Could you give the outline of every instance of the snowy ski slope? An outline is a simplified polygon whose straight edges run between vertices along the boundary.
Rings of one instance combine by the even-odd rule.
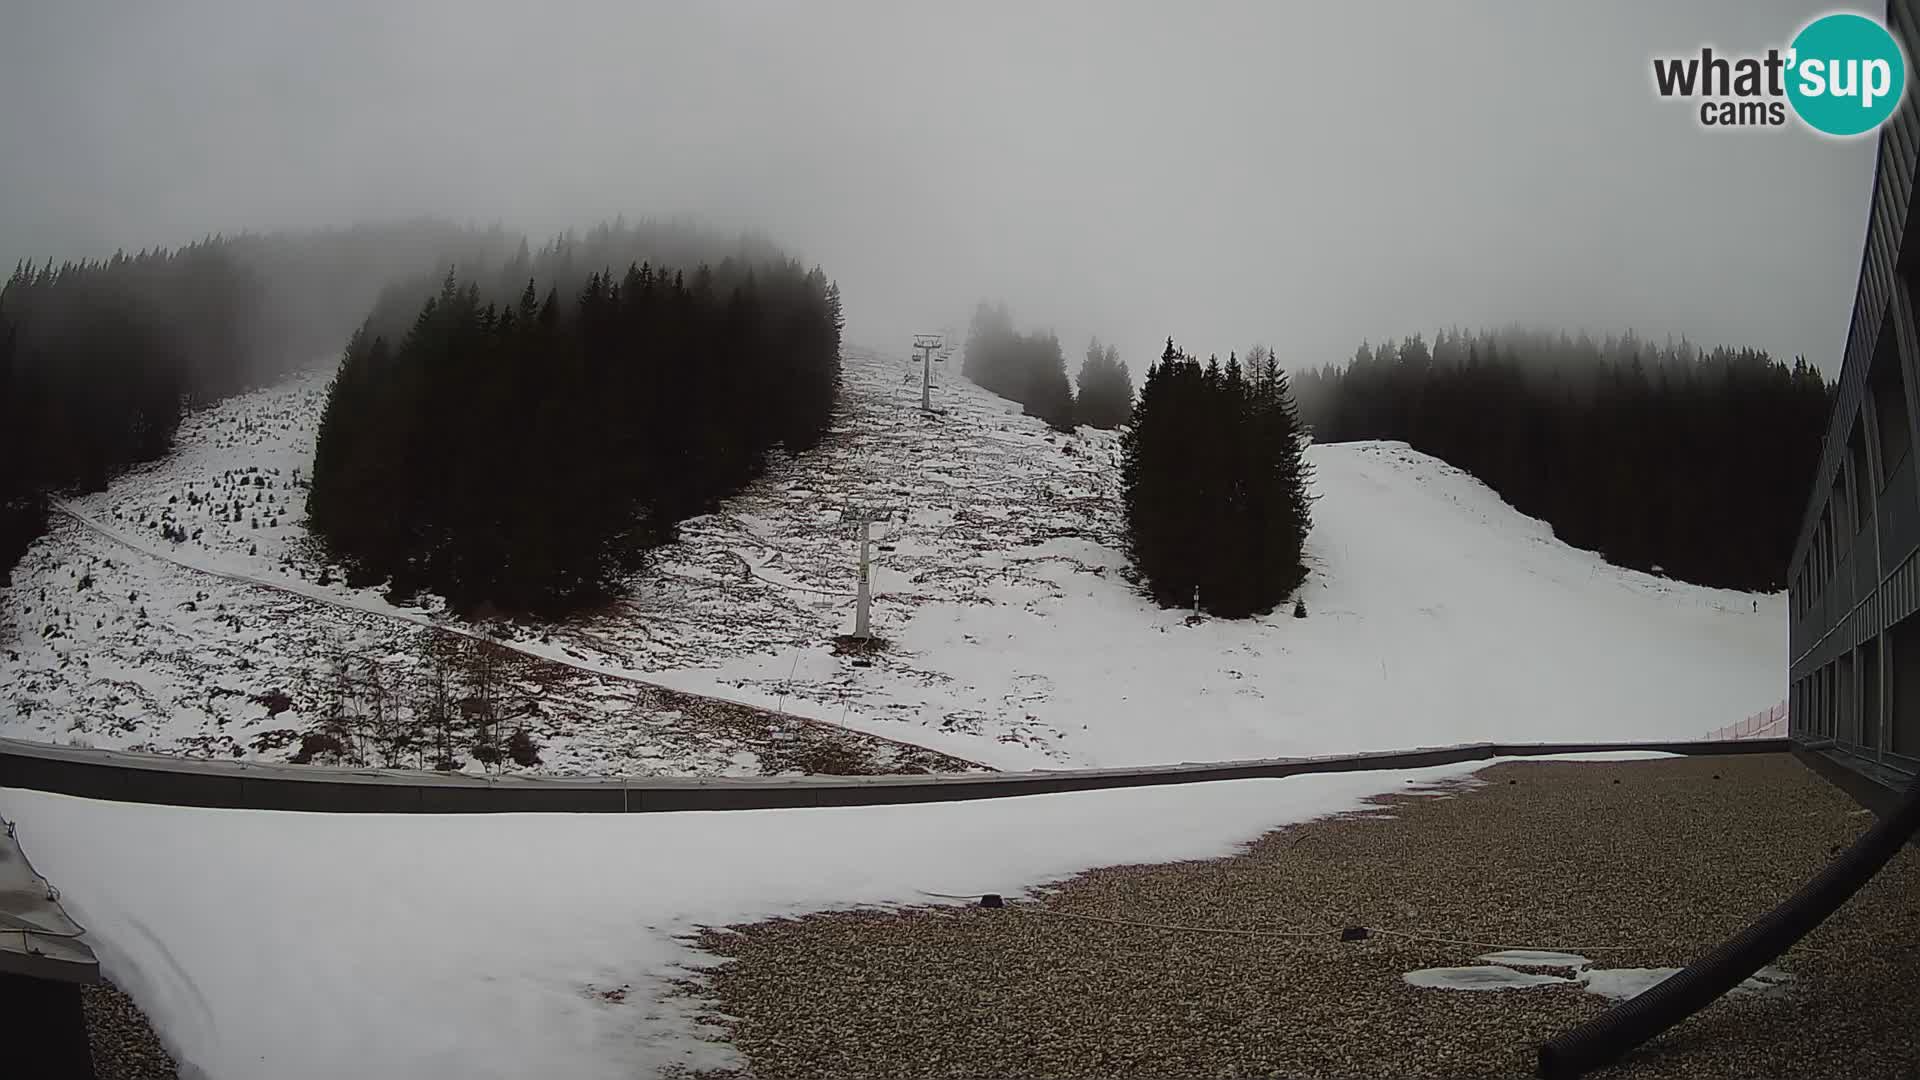
[[[1466,474],[1396,443],[1314,446],[1317,496],[1305,619],[1190,620],[1143,600],[1123,578],[1113,434],[1086,430],[1064,437],[940,367],[932,417],[918,413],[918,370],[903,357],[850,349],[841,415],[824,446],[798,459],[776,461],[764,479],[714,514],[690,521],[616,605],[560,628],[515,627],[512,645],[579,680],[547,699],[548,767],[566,772],[770,772],[765,747],[636,694],[630,679],[798,714],[826,725],[919,745],[999,768],[1110,766],[1366,750],[1470,741],[1693,737],[1776,703],[1784,691],[1785,618],[1782,598],[1697,588],[1614,567],[1561,543]],[[403,637],[445,613],[390,605],[377,593],[326,580],[299,513],[325,377],[305,377],[190,416],[172,456],[81,500],[28,555],[0,602],[0,734],[242,756],[284,757],[300,706],[271,717],[255,697],[293,682],[342,636],[399,656]],[[867,659],[835,654],[830,639],[852,628],[857,533],[845,519],[854,507],[892,511],[875,529],[874,628],[891,647]]]

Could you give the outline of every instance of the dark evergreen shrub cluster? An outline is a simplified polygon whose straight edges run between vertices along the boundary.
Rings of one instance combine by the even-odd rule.
[[[1305,441],[1285,373],[1265,350],[1248,369],[1233,355],[1223,367],[1215,358],[1202,365],[1169,342],[1159,362],[1148,370],[1128,431],[1123,436],[1123,495],[1130,554],[1150,594],[1164,606],[1196,606],[1224,618],[1269,612],[1285,600],[1305,579],[1304,542],[1311,526],[1310,471],[1303,457]]]
[[[622,275],[591,270],[576,291],[565,284],[583,263],[568,242],[484,274],[492,281],[529,268],[514,300],[493,300],[479,282],[448,275],[396,339],[378,331],[380,313],[351,340],[330,390],[319,435],[308,509],[310,526],[360,583],[387,581],[398,596],[429,588],[465,611],[483,606],[553,616],[604,598],[647,550],[671,539],[675,522],[706,510],[756,477],[776,446],[795,453],[815,445],[828,426],[838,387],[842,317],[837,285],[791,261],[740,256],[682,273],[630,262]],[[625,230],[626,247],[639,242],[644,231]],[[604,241],[601,253],[624,246],[616,237]]]

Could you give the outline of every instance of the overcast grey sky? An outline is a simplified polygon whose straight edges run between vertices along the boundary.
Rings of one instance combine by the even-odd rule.
[[[1167,334],[1204,353],[1270,340],[1290,365],[1346,357],[1361,338],[1518,321],[1757,345],[1837,370],[1859,263],[1874,141],[1826,141],[1801,128],[1705,131],[1690,106],[1653,97],[1650,56],[1779,45],[1823,5],[1765,2],[1165,2],[552,2],[0,0],[0,257],[69,257],[183,242],[208,231],[328,223],[429,212],[546,231],[614,216],[695,215],[725,225],[756,225],[842,283],[854,340],[894,346],[914,327],[962,324],[977,297],[1004,297],[1022,325],[1054,325],[1074,362],[1088,332],[1118,341],[1135,369]]]

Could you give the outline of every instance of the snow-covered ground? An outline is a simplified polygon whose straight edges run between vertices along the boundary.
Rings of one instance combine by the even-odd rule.
[[[18,823],[18,840],[89,933],[106,975],[133,996],[188,1074],[215,1080],[320,1077],[651,1077],[669,1069],[741,1065],[701,1017],[711,1006],[684,990],[696,967],[716,962],[686,940],[700,929],[830,909],[945,902],[924,892],[1019,895],[1098,865],[1218,857],[1280,825],[1365,808],[1371,795],[1434,789],[1491,762],[1419,770],[1321,775],[911,806],[630,815],[381,816],[257,812],[120,804],[0,788],[0,813]]]
[[[936,417],[917,412],[918,372],[898,358],[850,349],[841,416],[821,449],[775,466],[720,512],[690,521],[618,605],[562,628],[514,630],[513,648],[566,665],[595,688],[556,705],[555,759],[568,771],[759,771],[746,744],[707,746],[655,704],[635,701],[634,679],[792,713],[1000,767],[1108,766],[1366,750],[1473,741],[1694,737],[1776,703],[1784,694],[1784,599],[1700,588],[1616,568],[1563,544],[1469,476],[1396,443],[1314,446],[1317,496],[1305,619],[1199,620],[1149,604],[1123,579],[1113,435],[1087,430],[1065,437],[942,368],[935,388]],[[316,376],[233,400],[189,418],[174,455],[82,500],[24,560],[0,613],[16,637],[0,655],[0,734],[251,754],[261,733],[291,728],[249,697],[297,680],[339,634],[356,633],[372,648],[429,616],[328,576],[301,527],[300,508],[324,380]],[[851,629],[858,532],[847,522],[852,508],[890,509],[892,519],[875,526],[874,628],[892,647],[870,658],[836,655],[830,639]]]

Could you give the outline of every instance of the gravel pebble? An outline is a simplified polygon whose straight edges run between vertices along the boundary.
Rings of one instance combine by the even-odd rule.
[[[1493,766],[1434,795],[1390,795],[1375,810],[1276,830],[1231,858],[1097,869],[1004,909],[923,907],[823,914],[704,933],[699,946],[724,959],[701,978],[712,1007],[756,1077],[1530,1076],[1539,1043],[1601,1012],[1611,1003],[1570,984],[1489,993],[1409,987],[1401,976],[1420,968],[1471,965],[1491,946],[1573,951],[1604,967],[1681,967],[1792,893],[1873,820],[1787,754],[1613,763],[1527,762]],[[1909,848],[1833,918],[1775,963],[1793,976],[1786,994],[1724,998],[1598,1077],[1920,1077],[1920,853]],[[1122,926],[1048,913],[1251,930],[1319,932],[1304,938],[1232,936]],[[1343,944],[1334,932],[1345,926],[1388,928],[1485,943],[1455,944],[1380,934]]]
[[[177,1080],[176,1064],[159,1041],[146,1017],[127,995],[109,983],[82,987],[82,1005],[86,1020],[96,1080]]]

